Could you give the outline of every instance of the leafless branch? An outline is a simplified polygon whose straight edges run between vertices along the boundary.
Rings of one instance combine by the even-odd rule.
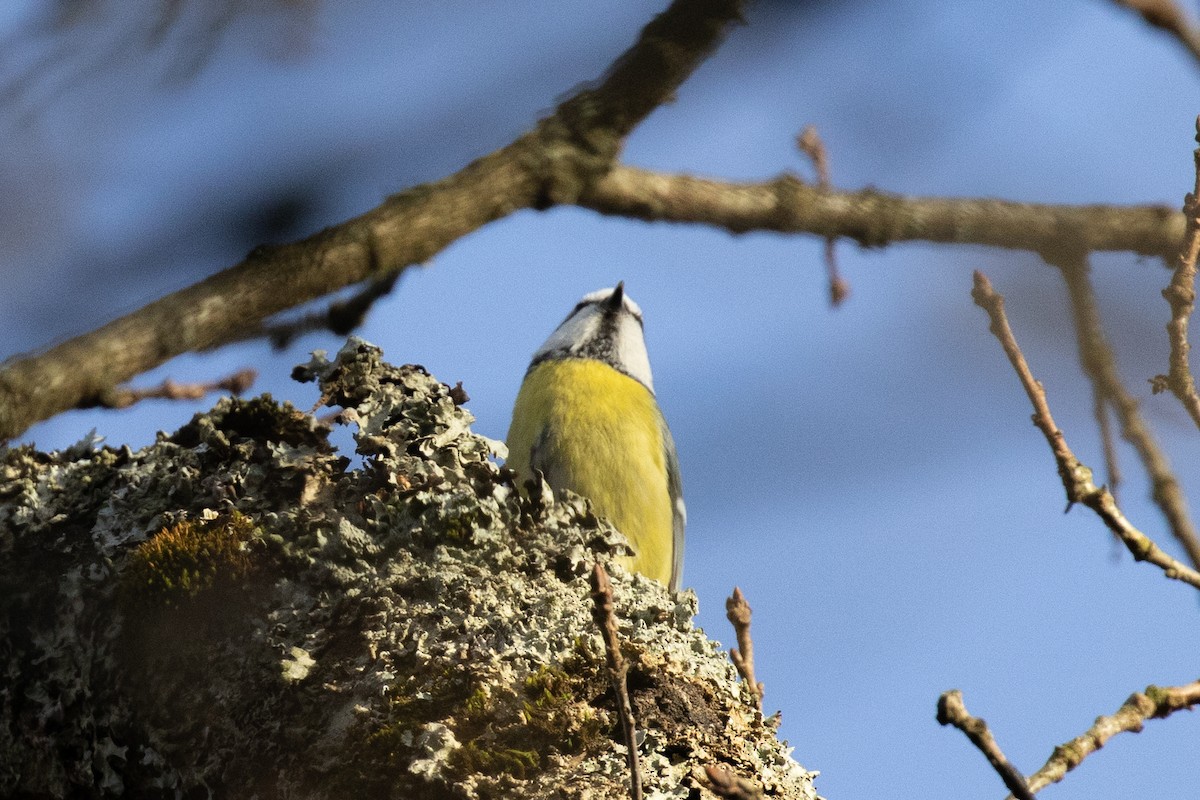
[[[1153,498],[1165,517],[1171,532],[1187,554],[1193,566],[1200,567],[1200,542],[1188,510],[1189,503],[1169,461],[1139,409],[1139,403],[1129,392],[1120,377],[1114,353],[1105,333],[1094,288],[1091,282],[1086,254],[1074,252],[1047,256],[1047,260],[1060,270],[1067,287],[1072,309],[1081,363],[1101,401],[1107,403],[1115,412],[1124,438],[1136,449],[1151,481]]]
[[[391,292],[400,274],[394,273],[369,282],[352,296],[342,301],[332,303],[323,311],[315,312],[290,321],[264,325],[261,331],[255,332],[254,338],[264,335],[269,338],[274,348],[278,350],[284,349],[296,338],[308,332],[326,329],[339,336],[345,336],[361,325],[374,303]]]
[[[646,27],[637,43],[615,62],[598,85],[575,94],[523,136],[442,180],[405,190],[371,211],[292,244],[257,247],[244,261],[97,329],[37,354],[12,359],[0,368],[0,442],[18,435],[32,424],[72,408],[93,406],[117,385],[180,354],[208,350],[260,333],[269,317],[345,287],[398,274],[411,265],[425,262],[458,238],[521,209],[572,203],[604,213],[641,219],[701,223],[733,231],[764,230],[853,239],[869,247],[905,241],[975,244],[1047,252],[1067,240],[1088,251],[1118,250],[1165,258],[1174,255],[1184,230],[1183,217],[1176,210],[1151,206],[1056,206],[991,200],[906,197],[870,189],[853,192],[808,185],[788,174],[764,183],[738,183],[650,172],[615,163],[625,136],[657,105],[666,101],[719,41],[724,30],[741,16],[741,0],[678,0]]]
[[[730,182],[679,174],[664,174],[619,164],[579,195],[579,204],[602,213],[647,220],[706,224],[739,233],[756,230],[850,238],[869,248],[909,241],[982,245],[1038,252],[1050,251],[1069,241],[1086,251],[1125,251],[1167,259],[1175,254],[1185,226],[1181,213],[1164,206],[1052,205],[988,199],[911,197],[870,189],[843,191],[812,186],[787,173],[767,182]]]
[[[982,718],[973,717],[967,712],[960,690],[950,690],[941,695],[938,702],[937,721],[942,725],[952,725],[964,733],[967,737],[984,755],[1017,800],[1034,800],[1034,796],[1020,772],[1009,762]]]
[[[1162,294],[1171,307],[1172,317],[1167,326],[1170,344],[1169,373],[1151,380],[1156,392],[1168,387],[1177,397],[1191,416],[1196,425],[1200,428],[1200,400],[1189,365],[1190,345],[1188,341],[1189,320],[1194,308],[1196,295],[1195,285],[1197,270],[1197,260],[1200,255],[1200,204],[1197,199],[1200,194],[1200,148],[1194,151],[1196,178],[1194,191],[1185,197],[1183,209],[1186,227],[1171,281]],[[1200,117],[1197,121],[1197,141],[1200,142]]]
[[[630,800],[641,800],[643,793],[639,754],[636,739],[636,724],[626,680],[627,667],[621,654],[613,607],[614,601],[611,582],[603,566],[597,562],[592,569],[591,580],[593,607],[593,617],[603,636],[611,682],[616,696],[623,737],[627,750],[627,761],[630,773]]]
[[[638,41],[612,65],[601,82],[570,97],[530,132],[441,181],[408,189],[370,212],[295,243],[256,249],[241,263],[93,331],[37,355],[13,360],[0,370],[0,441],[16,436],[33,423],[71,408],[91,406],[114,386],[181,353],[207,350],[244,337],[274,314],[354,284],[394,274],[426,260],[462,236],[522,208],[544,208],[556,203],[571,203],[614,164],[624,137],[653,109],[664,102],[717,45],[729,24],[740,19],[742,0],[677,0],[646,27]]]
[[[797,147],[809,157],[812,162],[818,178],[818,185],[825,189],[831,187],[831,181],[827,151],[815,126],[808,124],[797,138]],[[828,237],[825,241],[825,259],[831,306],[836,307],[849,297],[850,287],[840,273],[836,257],[836,237]]]
[[[1186,12],[1173,0],[1112,0],[1115,4],[1128,8],[1138,13],[1147,23],[1172,35],[1181,43],[1194,59],[1200,62],[1200,30]]]
[[[1004,310],[1004,298],[994,290],[990,282],[982,272],[975,271],[973,295],[974,302],[988,313],[991,331],[1002,345],[1034,408],[1033,422],[1043,433],[1054,455],[1069,504],[1081,503],[1092,509],[1123,542],[1136,560],[1150,562],[1163,570],[1166,577],[1184,582],[1200,590],[1200,573],[1171,557],[1128,521],[1107,489],[1095,485],[1091,470],[1077,459],[1067,444],[1064,436],[1054,423],[1042,385],[1034,378],[1009,326]]]
[[[1176,687],[1149,686],[1142,692],[1133,693],[1113,715],[1099,717],[1087,731],[1070,741],[1056,747],[1048,762],[1028,778],[1027,783],[1033,793],[1049,785],[1062,780],[1066,773],[1078,766],[1086,757],[1103,746],[1111,738],[1119,732],[1140,732],[1146,719],[1165,718],[1176,711],[1200,705],[1200,680],[1192,683]]]
[[[748,687],[761,712],[764,686],[755,679],[753,644],[750,630],[752,610],[739,588],[735,586],[732,594],[726,601],[727,618],[733,626],[738,644],[738,648],[731,648],[730,653],[731,660]]]
[[[241,394],[250,388],[257,377],[257,372],[252,369],[244,369],[218,381],[206,383],[178,383],[168,378],[155,387],[140,389],[125,386],[117,387],[99,398],[100,405],[110,408],[125,408],[146,399],[167,399],[171,400],[198,399],[211,392],[226,391],[236,394]]]

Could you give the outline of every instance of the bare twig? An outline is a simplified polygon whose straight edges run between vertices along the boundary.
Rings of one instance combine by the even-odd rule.
[[[1188,510],[1189,503],[1169,461],[1139,409],[1139,403],[1129,392],[1120,377],[1114,353],[1105,333],[1094,288],[1091,282],[1086,254],[1074,252],[1046,255],[1047,261],[1059,269],[1064,278],[1070,299],[1081,362],[1101,402],[1106,402],[1113,408],[1121,427],[1122,435],[1136,450],[1152,482],[1152,497],[1162,512],[1174,537],[1183,548],[1194,567],[1200,568],[1200,541]],[[1108,421],[1100,416],[1102,426]]]
[[[819,187],[826,188],[831,187],[831,181],[827,151],[815,126],[808,124],[797,138],[796,142],[799,149],[807,155],[812,162],[817,175]],[[836,258],[836,237],[830,237],[825,239],[825,258],[831,306],[838,307],[849,295],[851,289],[840,273]]]
[[[733,772],[722,766],[709,765],[705,767],[705,772],[713,791],[717,796],[731,800],[762,800],[765,796],[763,789],[749,780],[737,776]]]
[[[613,64],[599,84],[575,94],[526,134],[443,180],[409,189],[367,213],[292,244],[257,248],[241,263],[43,353],[13,360],[0,369],[0,442],[18,435],[31,424],[74,407],[88,407],[114,386],[181,353],[207,350],[243,338],[274,314],[363,281],[383,278],[425,261],[462,236],[520,209],[576,202],[581,192],[612,168],[624,138],[651,110],[666,101],[718,44],[724,31],[740,17],[742,0],[678,0],[646,26],[637,42]]]
[[[253,338],[267,336],[276,350],[284,349],[297,337],[311,331],[328,330],[340,336],[345,336],[361,325],[374,303],[391,292],[401,273],[395,273],[369,282],[347,299],[332,303],[323,311],[315,312],[290,321],[263,325],[262,330],[253,332]]]
[[[1093,415],[1096,421],[1100,433],[1108,485],[1115,498],[1119,497],[1118,490],[1123,480],[1111,422],[1107,399],[1102,389],[1097,385],[1093,383]]]
[[[727,618],[733,626],[738,644],[738,648],[730,648],[730,659],[748,687],[761,712],[764,686],[755,679],[753,645],[750,629],[752,610],[739,588],[735,586],[732,595],[726,601]]]
[[[1200,61],[1200,30],[1181,7],[1173,0],[1113,0],[1114,4],[1134,10],[1149,24],[1165,31],[1175,37],[1187,50],[1195,60]]]
[[[146,399],[166,399],[173,400],[198,399],[211,392],[226,391],[236,394],[241,394],[249,389],[257,377],[257,372],[252,369],[244,369],[218,381],[206,383],[180,383],[167,379],[157,386],[141,389],[124,386],[116,387],[98,398],[100,405],[110,408],[125,408]]]
[[[952,725],[964,733],[967,737],[984,755],[1017,800],[1034,800],[1034,796],[1020,772],[1008,761],[982,718],[974,717],[967,712],[960,690],[949,690],[939,697],[936,720],[942,725]]]
[[[627,761],[630,773],[630,800],[641,800],[643,794],[639,755],[636,739],[636,724],[626,680],[627,667],[621,654],[613,607],[613,593],[611,583],[603,566],[597,562],[593,568],[591,579],[593,607],[593,617],[603,636],[611,682],[616,696],[623,738],[627,749]]]
[[[1066,773],[1078,766],[1087,756],[1099,749],[1113,736],[1121,732],[1140,732],[1146,719],[1165,718],[1176,711],[1200,705],[1200,680],[1177,687],[1148,686],[1143,692],[1133,693],[1113,715],[1099,717],[1087,731],[1068,742],[1056,747],[1048,762],[1028,778],[1027,783],[1031,791],[1036,792],[1053,783],[1061,781]]]
[[[1200,590],[1200,573],[1168,555],[1147,536],[1131,524],[1123,514],[1108,489],[1095,486],[1091,470],[1077,459],[1066,443],[1064,436],[1054,423],[1043,387],[1033,376],[1009,326],[1004,310],[1004,301],[981,271],[975,271],[973,295],[974,302],[989,314],[991,331],[1002,345],[1034,408],[1033,422],[1043,433],[1054,455],[1069,504],[1081,503],[1092,509],[1123,542],[1136,560],[1149,562],[1162,569],[1166,577],[1184,582]]]
[[[1053,205],[987,199],[911,197],[871,189],[842,191],[809,185],[788,174],[769,181],[738,183],[678,174],[664,174],[619,164],[582,192],[577,203],[602,213],[647,220],[698,223],[724,228],[736,233],[759,230],[849,238],[871,248],[905,241],[974,244],[1038,252],[1053,250],[1067,240],[1087,251],[1126,251],[1166,259],[1174,256],[1185,226],[1182,214],[1165,206]]]
[[[1183,209],[1186,227],[1171,281],[1162,294],[1171,307],[1172,317],[1167,326],[1170,344],[1169,371],[1166,376],[1157,376],[1151,381],[1156,392],[1168,387],[1177,397],[1191,416],[1196,425],[1200,428],[1200,400],[1189,365],[1189,349],[1188,334],[1189,320],[1194,308],[1196,293],[1195,286],[1197,270],[1197,261],[1200,256],[1200,201],[1200,148],[1194,151],[1196,178],[1194,191],[1185,197]],[[1200,142],[1200,117],[1197,121],[1197,141]]]

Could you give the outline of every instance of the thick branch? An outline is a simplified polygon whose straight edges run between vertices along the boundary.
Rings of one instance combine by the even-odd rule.
[[[415,187],[391,198],[376,209],[296,243],[255,249],[243,262],[102,327],[34,356],[16,359],[0,370],[0,442],[20,434],[30,425],[68,409],[96,405],[111,388],[182,353],[207,350],[244,337],[276,313],[368,279],[377,279],[429,259],[458,238],[519,209],[573,201],[585,185],[608,170],[617,154],[620,139],[678,87],[718,43],[722,30],[740,14],[741,0],[677,0],[646,28],[637,44],[622,56],[599,86],[577,93],[531,132],[441,181]]]
[[[1099,749],[1113,736],[1121,732],[1140,732],[1146,719],[1165,718],[1176,711],[1200,705],[1200,680],[1180,687],[1148,686],[1144,692],[1133,693],[1113,715],[1099,717],[1087,731],[1069,742],[1056,747],[1052,756],[1043,767],[1029,777],[1027,781],[1029,789],[1034,792],[1062,780],[1066,773],[1076,767],[1089,755]]]
[[[1091,469],[1077,459],[1054,422],[1043,387],[1034,377],[1015,339],[1005,314],[1003,296],[996,292],[984,274],[976,270],[972,295],[975,302],[988,313],[991,324],[990,329],[1002,345],[1034,408],[1033,422],[1043,433],[1054,455],[1069,504],[1081,503],[1092,509],[1123,542],[1136,560],[1149,562],[1161,568],[1167,578],[1182,581],[1200,590],[1200,573],[1171,557],[1152,540],[1128,521],[1107,489],[1095,486]]]
[[[679,174],[664,174],[618,165],[581,197],[579,203],[602,213],[654,221],[702,223],[740,233],[756,230],[812,234],[822,237],[847,237],[871,247],[906,241],[971,244],[1044,252],[1060,247],[1065,240],[1085,251],[1128,251],[1167,259],[1176,252],[1185,227],[1181,213],[1165,206],[1051,205],[988,199],[909,197],[875,190],[841,191],[806,184],[789,174],[765,182],[736,183]]]

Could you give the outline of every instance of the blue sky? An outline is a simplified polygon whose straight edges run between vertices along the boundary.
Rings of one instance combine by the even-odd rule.
[[[405,277],[359,332],[395,362],[420,362],[446,382],[464,381],[481,433],[501,439],[529,355],[582,294],[622,279],[643,309],[656,386],[679,448],[690,515],[684,580],[701,598],[700,624],[717,640],[732,641],[722,602],[736,584],[753,604],[756,649],[768,710],[783,710],[782,732],[829,799],[1003,797],[1001,783],[961,735],[933,722],[937,694],[957,687],[1025,773],[1145,684],[1196,680],[1200,635],[1197,594],[1122,554],[1086,509],[1063,514],[1063,490],[1021,390],[969,294],[972,269],[984,269],[1007,297],[1012,323],[1068,440],[1082,459],[1100,468],[1100,449],[1059,276],[1031,254],[910,244],[867,252],[845,242],[837,250],[854,295],[837,311],[827,307],[820,240],[615,220],[571,208],[519,213],[468,236]],[[1,24],[0,88],[32,74],[0,104],[0,254],[2,358],[80,333],[234,262],[259,240],[272,208],[297,211],[276,237],[289,240],[371,208],[389,193],[444,175],[516,137],[576,86],[597,77],[663,3],[329,2],[294,17],[263,3],[228,27],[199,69],[185,70],[202,26],[190,17],[154,51],[121,39],[146,18],[144,3],[96,3],[85,33],[22,29],[34,4],[15,5]],[[624,160],[640,166],[746,180],[811,170],[792,142],[807,123],[821,130],[839,187],[1050,202],[1179,203],[1190,188],[1200,71],[1173,42],[1102,0],[1020,1],[1007,4],[760,3],[683,88],[630,137]],[[1193,496],[1200,462],[1197,431],[1169,395],[1150,396],[1146,378],[1166,370],[1166,270],[1121,253],[1094,259],[1097,288],[1124,375]],[[1193,797],[1200,724],[1185,713],[1114,740],[1044,797],[1084,799],[1136,792],[1160,798]],[[314,391],[287,378],[310,349],[337,349],[333,335],[308,335],[281,355],[258,343],[178,359],[138,381],[208,380],[252,364],[262,373],[256,389],[310,408]],[[94,428],[111,443],[141,445],[185,422],[202,404],[151,402],[125,412],[71,412],[26,434],[42,448],[64,447]],[[1167,548],[1172,547],[1130,450],[1123,447],[1126,514]],[[59,48],[51,70],[30,73],[31,64]]]

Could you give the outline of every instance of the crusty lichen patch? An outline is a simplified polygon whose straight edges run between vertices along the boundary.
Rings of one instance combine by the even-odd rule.
[[[601,641],[591,620],[586,576],[592,563],[624,554],[625,540],[578,498],[554,498],[544,485],[522,495],[492,457],[504,446],[473,433],[461,397],[417,367],[388,366],[374,347],[352,340],[333,360],[319,355],[296,371],[353,427],[362,466],[354,469],[330,447],[325,424],[269,397],[227,400],[141,451],[100,447],[94,438],[50,455],[26,447],[0,450],[0,729],[0,794],[119,796],[162,794],[280,797],[626,797],[626,766]],[[696,598],[611,568],[649,797],[704,797],[701,766],[719,763],[760,782],[771,796],[812,798],[811,775],[798,766],[747,697],[723,653],[692,626]]]

